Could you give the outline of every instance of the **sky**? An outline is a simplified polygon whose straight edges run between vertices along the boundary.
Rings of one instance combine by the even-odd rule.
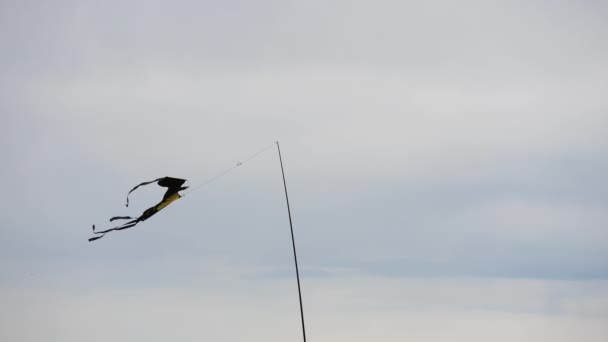
[[[0,341],[195,341],[298,341],[301,333],[291,240],[278,155],[272,148],[219,179],[191,193],[133,229],[113,233],[91,244],[91,224],[110,227],[109,216],[137,215],[160,199],[163,190],[150,185],[132,194],[130,208],[123,207],[126,194],[135,184],[165,176],[185,178],[195,187],[278,140],[281,144],[296,238],[308,341],[606,341],[608,334],[608,137],[608,4],[600,1],[319,1],[11,1],[0,2],[0,150],[4,195],[0,197]]]

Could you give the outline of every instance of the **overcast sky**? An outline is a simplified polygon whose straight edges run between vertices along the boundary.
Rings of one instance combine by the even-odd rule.
[[[608,43],[608,5],[600,1],[306,1],[0,1],[0,149],[4,195],[0,197],[0,339],[14,341],[196,341],[296,341],[301,338],[289,230],[278,158],[273,148],[220,179],[172,204],[148,222],[88,244],[91,224],[109,228],[109,216],[136,215],[159,200],[163,191],[152,186],[134,192],[129,209],[124,207],[125,194],[137,183],[165,176],[185,178],[197,186],[276,140],[281,142],[298,248],[309,341],[605,341],[608,337]]]

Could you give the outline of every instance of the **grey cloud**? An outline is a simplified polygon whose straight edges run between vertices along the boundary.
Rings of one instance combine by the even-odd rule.
[[[536,341],[541,340],[572,341],[582,336],[588,341],[603,341],[606,336],[606,288],[603,282],[561,282],[549,281],[457,279],[402,279],[397,281],[383,278],[357,277],[342,277],[308,282],[305,294],[307,300],[309,337],[321,341],[348,340],[352,341],[416,339],[422,341],[435,341],[449,339],[455,341],[485,341],[490,338],[500,341]],[[42,334],[50,341],[76,341],[84,338],[94,341],[124,338],[153,341],[178,337],[186,342],[204,337],[225,341],[246,338],[255,341],[281,341],[298,338],[297,301],[293,300],[294,285],[292,281],[245,282],[237,277],[230,285],[216,288],[207,286],[209,279],[194,287],[130,289],[106,287],[84,291],[18,289],[2,288],[0,299],[15,309],[11,313],[0,311],[0,336],[16,340],[35,340]],[[225,268],[222,274],[230,273]]]
[[[135,283],[159,270],[184,281],[167,267],[129,274],[139,260],[157,261],[176,254],[186,259],[227,257],[236,262],[252,261],[269,277],[291,273],[289,238],[276,156],[269,152],[238,172],[172,206],[148,224],[92,247],[86,243],[91,224],[123,212],[123,193],[139,181],[165,175],[183,176],[198,184],[278,138],[282,142],[304,275],[333,274],[325,269],[347,269],[366,274],[401,276],[472,276],[559,279],[606,279],[606,141],[606,7],[599,3],[511,2],[483,2],[411,4],[384,2],[180,2],[170,6],[143,2],[12,2],[1,2],[0,39],[5,51],[0,57],[1,155],[6,164],[0,174],[10,179],[0,200],[0,252],[3,282],[19,283],[24,271],[56,273],[56,282],[93,266],[115,284],[126,278]],[[143,195],[138,200],[143,209],[148,198]],[[121,260],[127,266],[110,271]]]
[[[607,32],[602,20],[608,10],[599,3],[587,2],[574,4],[539,1],[533,4],[518,1],[509,3],[484,1],[411,3],[388,1],[375,2],[359,1],[302,2],[294,1],[266,1],[253,3],[240,1],[218,3],[181,1],[169,6],[158,3],[128,1],[116,6],[106,2],[58,2],[52,6],[37,2],[24,2],[5,4],[3,37],[11,52],[4,57],[5,65],[26,66],[39,72],[50,66],[60,74],[68,75],[77,70],[89,70],[146,64],[184,63],[194,68],[203,65],[233,65],[356,64],[375,68],[385,65],[405,68],[411,72],[422,69],[424,74],[464,73],[470,76],[488,74],[504,77],[513,72],[549,75],[590,72],[605,59],[606,51],[604,44]]]

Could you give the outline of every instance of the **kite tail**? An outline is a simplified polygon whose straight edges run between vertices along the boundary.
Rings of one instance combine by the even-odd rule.
[[[89,242],[91,242],[101,238],[106,234],[100,232],[96,232],[95,229],[95,225],[92,225],[92,229],[94,234],[101,234],[103,235],[93,237],[88,239]]]
[[[92,225],[93,233],[96,234],[101,234],[100,236],[96,236],[88,239],[89,242],[91,242],[101,238],[107,233],[111,231],[128,229],[134,226],[141,221],[138,220],[140,219],[135,219],[121,226],[119,226],[102,231],[97,232],[96,230],[95,232],[95,225]]]
[[[115,220],[119,220],[134,219],[133,217],[129,216],[117,216],[115,217],[111,217],[109,221],[111,222]]]
[[[137,189],[138,187],[146,185],[157,182],[167,177],[163,177],[152,181],[144,182],[143,182],[139,184],[129,191],[128,195],[127,196],[126,205],[128,208],[129,202],[129,197],[130,193]]]
[[[102,234],[102,235],[90,238],[87,240],[90,242],[97,240],[103,237],[104,236],[106,235],[104,234]]]

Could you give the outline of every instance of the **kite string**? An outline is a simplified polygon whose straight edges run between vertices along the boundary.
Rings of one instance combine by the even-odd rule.
[[[226,175],[235,169],[244,164],[257,157],[271,148],[277,143],[273,142],[272,144],[260,150],[254,154],[248,157],[242,162],[238,161],[236,165],[229,168],[225,170],[213,177],[202,183],[192,187],[187,191],[182,194],[182,196],[185,196],[196,190],[198,190],[205,186],[222,177]]]

